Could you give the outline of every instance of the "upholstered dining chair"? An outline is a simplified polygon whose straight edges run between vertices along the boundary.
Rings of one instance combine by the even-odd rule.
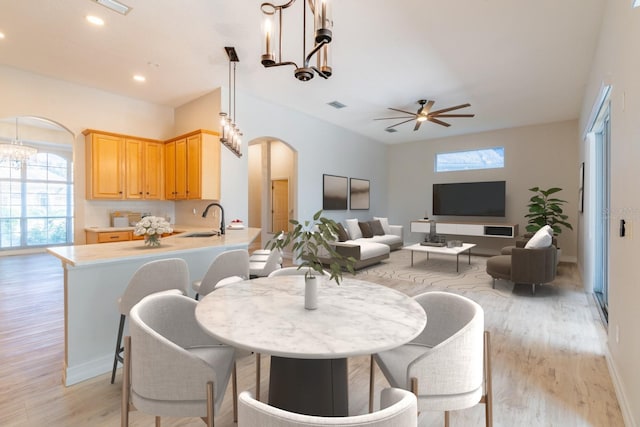
[[[293,267],[284,267],[277,270],[272,271],[267,277],[281,276],[300,275],[305,275],[308,269],[304,267],[303,268]],[[323,276],[330,276],[330,274],[323,270]],[[318,274],[315,270],[313,274]]]
[[[343,417],[329,417],[313,416],[294,413],[270,406],[254,399],[249,392],[242,392],[239,397],[239,412],[238,427],[253,427],[258,426],[281,427],[326,426],[346,426],[354,427],[358,426],[377,427],[408,427],[417,426],[417,409],[415,396],[410,392],[396,388],[382,389],[381,397],[380,410],[374,413]]]
[[[219,411],[231,373],[234,360],[234,349],[218,342],[203,330],[196,321],[195,314],[196,301],[186,296],[171,294],[155,294],[144,298],[130,310],[130,336],[125,337],[125,357],[121,409],[121,427],[129,426],[129,410],[136,409],[156,417],[156,426],[160,426],[160,416],[180,417],[202,417],[209,427],[214,427],[214,414]]]
[[[266,261],[249,261],[250,273],[250,277],[254,278],[257,277],[266,277],[273,271],[280,269],[283,260],[282,256],[282,252],[279,250],[272,250],[267,257]]]
[[[224,286],[230,283],[249,279],[249,258],[248,251],[244,249],[236,249],[223,252],[217,255],[212,262],[204,276],[201,280],[192,282],[192,288],[196,294],[196,300],[201,296],[205,296],[217,287]]]
[[[130,280],[126,289],[117,302],[120,317],[115,350],[111,380],[111,384],[114,383],[118,362],[123,363],[123,353],[122,339],[126,318],[133,306],[146,296],[156,292],[167,291],[173,290],[179,294],[186,295],[189,283],[189,278],[188,267],[186,263],[183,259],[175,258],[159,260],[149,262],[141,266],[134,274]]]
[[[427,314],[427,324],[419,336],[409,343],[397,348],[373,355],[371,359],[370,384],[370,412],[372,408],[372,399],[374,387],[375,360],[391,386],[413,391],[417,398],[419,411],[444,411],[445,426],[449,427],[449,412],[474,406],[479,403],[485,403],[485,421],[487,427],[492,427],[492,394],[489,332],[484,331],[484,314],[482,308],[475,302],[465,297],[445,292],[426,292],[415,297],[416,301],[422,306]]]

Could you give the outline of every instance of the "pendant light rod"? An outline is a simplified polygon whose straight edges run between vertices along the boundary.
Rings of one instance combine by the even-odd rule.
[[[230,150],[238,157],[242,157],[241,146],[241,140],[242,134],[239,128],[235,122],[236,118],[236,66],[239,59],[234,47],[224,47],[229,60],[228,69],[229,86],[228,95],[228,115],[225,111],[219,113],[220,118],[221,132],[220,142]],[[233,64],[233,75],[232,72],[232,62]]]

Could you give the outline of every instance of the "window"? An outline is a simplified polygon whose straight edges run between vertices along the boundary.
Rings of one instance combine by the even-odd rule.
[[[71,152],[54,150],[47,146],[38,146],[39,152],[23,164],[0,160],[0,249],[19,249],[73,243],[73,185]]]
[[[500,168],[504,168],[504,147],[496,147],[492,148],[474,150],[443,153],[437,153],[435,160],[435,172],[441,172],[471,170],[483,169]]]

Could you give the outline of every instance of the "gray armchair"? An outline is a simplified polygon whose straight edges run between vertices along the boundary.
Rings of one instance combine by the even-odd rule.
[[[557,251],[556,246],[552,245],[548,247],[537,249],[530,249],[515,247],[511,249],[511,255],[500,255],[492,257],[487,260],[486,272],[493,278],[493,286],[495,289],[495,280],[500,279],[509,280],[515,283],[532,284],[532,293],[535,293],[535,288],[536,284],[542,284],[551,282],[555,279],[557,268]]]

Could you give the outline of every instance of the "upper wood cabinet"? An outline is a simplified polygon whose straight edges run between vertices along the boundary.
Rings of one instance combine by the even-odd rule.
[[[220,200],[220,145],[217,132],[198,130],[166,141],[165,148],[165,198],[173,200],[199,199],[214,200]]]
[[[145,199],[154,200],[162,198],[164,155],[164,144],[158,141],[88,129],[84,132],[86,144],[86,199],[107,199],[111,200],[132,199]]]

